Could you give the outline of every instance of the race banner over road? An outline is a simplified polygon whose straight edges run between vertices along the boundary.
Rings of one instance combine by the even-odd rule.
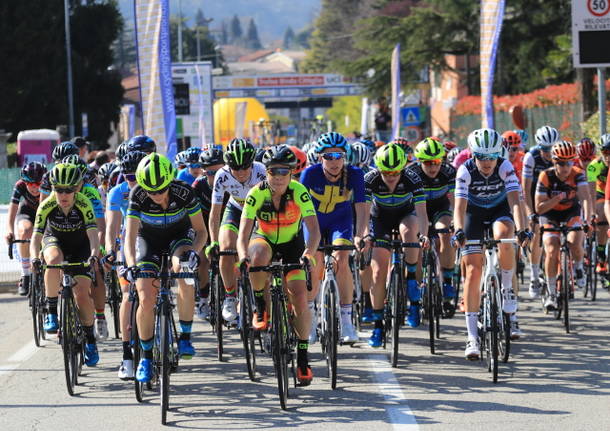
[[[480,73],[482,108],[482,127],[494,128],[493,84],[497,52],[504,14],[505,0],[481,0],[480,37]]]
[[[176,152],[176,118],[173,94],[170,51],[169,26],[169,0],[134,0],[134,14],[138,63],[142,116],[142,130],[156,141],[158,152],[165,153],[172,160]]]

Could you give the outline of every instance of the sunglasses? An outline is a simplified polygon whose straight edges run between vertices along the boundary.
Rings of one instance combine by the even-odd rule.
[[[205,173],[205,175],[210,176],[214,176],[218,171],[219,170],[206,170]]]
[[[500,153],[482,154],[478,153],[474,153],[474,157],[479,160],[482,161],[490,161],[499,159]]]
[[[339,160],[344,158],[345,157],[345,153],[343,152],[331,152],[327,153],[323,153],[321,157],[325,160]]]
[[[168,187],[165,187],[164,189],[156,191],[146,191],[148,195],[160,195],[164,193],[168,190]]]
[[[189,168],[197,169],[202,167],[203,166],[199,163],[191,163],[190,165],[189,163]]]
[[[136,175],[134,174],[125,174],[124,176],[127,181],[131,182],[135,182],[136,180]]]
[[[271,168],[267,169],[267,173],[272,176],[285,176],[290,174],[292,169],[288,168],[274,167],[276,168]]]
[[[551,149],[550,147],[542,147],[541,145],[540,150],[541,152],[548,153],[552,150]]]
[[[442,160],[438,159],[436,160],[430,160],[422,161],[422,164],[428,166],[437,166],[442,164]]]
[[[555,161],[554,164],[561,167],[572,167],[574,162],[572,161]]]
[[[400,170],[396,171],[381,171],[381,175],[384,176],[389,176],[391,177],[398,176],[400,175],[402,171]]]
[[[517,152],[521,149],[518,147],[509,147],[509,151],[512,152]]]
[[[231,170],[236,171],[245,171],[251,168],[252,165],[248,165],[250,166],[242,167],[235,167],[229,166]]]
[[[73,188],[55,188],[52,190],[54,190],[56,194],[70,194],[75,192],[75,189]]]
[[[29,186],[35,186],[39,187],[41,185],[41,181],[38,182],[26,181],[26,184]]]

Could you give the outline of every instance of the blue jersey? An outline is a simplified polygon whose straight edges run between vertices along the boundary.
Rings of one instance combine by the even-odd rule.
[[[103,219],[105,215],[104,212],[104,208],[101,200],[101,196],[95,185],[88,183],[84,183],[83,187],[81,191],[90,201],[92,205],[94,213],[96,219]]]
[[[110,190],[107,197],[107,204],[106,209],[112,211],[120,211],[123,217],[126,217],[129,204],[129,196],[130,190],[129,186],[127,182],[124,182],[117,185]]]
[[[176,178],[179,180],[183,181],[189,185],[190,187],[196,179],[191,173],[190,173],[188,168],[183,168],[185,169],[180,170]]]

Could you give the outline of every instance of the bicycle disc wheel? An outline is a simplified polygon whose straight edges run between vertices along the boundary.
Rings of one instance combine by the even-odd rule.
[[[331,382],[331,388],[336,390],[337,372],[337,360],[338,338],[338,322],[336,298],[335,294],[337,287],[336,285],[330,281],[326,289],[323,301],[325,325],[325,335],[324,339],[325,343],[325,355],[327,366],[328,376]]]
[[[161,413],[161,422],[164,426],[167,421],[167,412],[169,408],[170,373],[171,364],[170,357],[171,344],[170,325],[171,325],[169,313],[171,312],[167,303],[164,303],[159,317],[160,321],[160,325],[159,326],[161,331],[160,338],[160,376],[159,374],[160,381]]]
[[[254,339],[254,331],[250,324],[254,313],[253,306],[249,292],[249,283],[246,279],[245,281],[240,282],[239,295],[239,303],[241,304],[240,317],[240,333],[244,349],[248,374],[251,381],[255,381],[256,373],[256,363]]]
[[[399,272],[395,269],[392,270],[390,288],[393,292],[393,296],[391,304],[391,318],[390,341],[391,346],[390,355],[391,367],[397,367],[399,344],[399,331],[401,322],[400,321],[401,313],[400,309],[405,307],[405,301],[400,299],[404,298],[404,288]]]
[[[278,394],[281,408],[285,410],[287,405],[288,391],[288,376],[287,361],[285,352],[286,348],[286,343],[285,332],[287,328],[284,327],[283,316],[283,305],[279,297],[280,293],[274,293],[274,297],[272,301],[272,312],[271,343],[272,357],[277,380]]]
[[[500,339],[499,323],[500,313],[502,313],[498,299],[498,294],[499,286],[496,280],[492,278],[491,283],[491,292],[492,292],[490,304],[490,337],[491,345],[490,343],[491,357],[491,366],[493,382],[497,384],[499,360],[499,337]]]
[[[73,300],[71,296],[66,298],[62,297],[61,314],[61,343],[64,361],[64,368],[66,384],[69,395],[73,396],[76,383],[78,370],[77,361],[75,321]]]

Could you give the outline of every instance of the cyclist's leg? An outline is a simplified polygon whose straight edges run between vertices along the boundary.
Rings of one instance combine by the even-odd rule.
[[[372,282],[370,295],[372,306],[372,319],[374,323],[374,328],[368,343],[372,347],[380,347],[382,344],[384,327],[383,323],[384,315],[384,309],[386,294],[386,285],[389,268],[391,252],[387,240],[384,244],[380,238],[376,240],[376,245],[373,249],[371,262]]]
[[[421,289],[416,277],[416,273],[420,252],[419,248],[409,247],[405,249],[405,257],[407,273],[407,281],[408,295],[410,302],[408,319],[407,323],[412,327],[417,327],[420,323]],[[414,214],[410,214],[400,220],[399,229],[402,241],[412,243],[417,243],[419,230],[417,218]]]
[[[584,231],[573,231],[568,233],[567,238],[568,244],[571,254],[575,275],[575,281],[578,287],[581,288],[585,286],[585,275],[583,266],[584,256]],[[582,225],[580,216],[573,216],[568,221],[568,226],[573,227],[577,227]]]
[[[513,290],[513,278],[515,263],[514,244],[498,244],[498,260],[501,272],[501,280],[502,290],[504,294],[504,301],[503,306],[505,312],[510,313],[516,312],[517,304],[517,298]],[[510,217],[502,216],[495,220],[493,225],[494,239],[509,239],[514,237],[514,223]]]
[[[311,277],[312,291],[307,292],[308,302],[308,306],[312,320],[309,338],[309,343],[314,344],[317,338],[318,314],[315,309],[315,304],[319,294],[321,281],[324,276],[324,254],[318,251],[315,255],[315,265],[312,266],[311,271]],[[321,240],[320,244],[328,243],[328,232],[325,225],[323,223],[323,219],[318,218],[320,226]],[[304,225],[303,228],[304,243],[308,241],[309,234],[306,225]]]
[[[29,240],[31,238],[33,230],[33,218],[31,219],[24,217],[19,217],[19,214],[16,219],[17,235],[17,239],[25,240]],[[22,275],[30,275],[30,258],[29,243],[19,243],[18,246],[19,255],[21,259]]]
[[[466,359],[475,360],[479,358],[480,354],[480,346],[478,330],[478,323],[480,304],[480,285],[482,273],[483,261],[482,249],[480,245],[474,246],[467,246],[462,249],[462,262],[464,270],[463,295],[467,334],[467,342],[465,352]],[[481,213],[471,213],[467,212],[465,220],[464,231],[467,240],[479,240],[483,239],[483,222],[488,219]]]
[[[220,256],[220,270],[222,279],[224,284],[226,297],[223,306],[222,314],[225,321],[230,322],[234,322],[237,317],[236,302],[236,286],[237,280],[235,270],[236,256]],[[225,210],[219,233],[219,238],[220,250],[235,250],[237,241],[241,211],[236,208],[229,205]]]
[[[352,306],[354,290],[353,280],[349,264],[349,259],[350,251],[337,251],[333,253],[336,262],[335,272],[339,293],[339,297],[341,312],[341,339],[345,342],[354,342],[359,338],[352,324]],[[331,235],[332,244],[337,245],[352,245],[352,220],[347,220],[335,228]]]
[[[253,321],[253,326],[260,330],[266,329],[268,312],[267,305],[267,298],[265,290],[269,278],[269,274],[265,272],[255,272],[249,274],[249,276],[253,291],[256,304],[257,314]],[[251,266],[263,266],[268,265],[271,261],[273,254],[272,246],[262,237],[255,233],[249,243],[248,251],[251,261]]]
[[[95,308],[95,326],[96,334],[99,339],[103,339],[108,337],[107,323],[105,317],[106,291],[103,274],[99,268],[96,274],[96,279],[92,286],[91,293]]]
[[[604,210],[604,199],[598,199],[596,204],[597,224],[597,250],[596,250],[598,258],[598,268],[595,269],[599,272],[607,272],[606,257],[606,250],[608,223]]]
[[[194,286],[187,284],[186,279],[177,279],[178,290],[177,299],[177,304],[179,319],[180,332],[178,344],[181,357],[188,359],[195,355],[195,350],[191,342],[191,334],[193,319],[195,302],[194,291]],[[180,238],[172,242],[169,247],[172,261],[172,272],[180,272],[181,259],[184,254],[193,249],[191,240],[188,236],[188,231],[179,236]]]
[[[443,284],[444,308],[453,310],[453,299],[455,296],[455,289],[453,285],[453,281],[455,258],[455,250],[450,243],[451,233],[439,233],[439,240],[440,245],[439,250],[439,259],[442,272]],[[435,221],[435,229],[446,229],[450,228],[452,221],[452,216],[449,212],[448,214],[439,213]]]
[[[540,262],[543,250],[540,243],[540,224],[531,222],[529,223],[533,233],[533,237],[530,243],[530,251],[529,256],[531,280],[530,281],[530,297],[534,298],[538,296],[539,288]]]
[[[551,308],[556,306],[555,296],[556,294],[556,286],[558,271],[558,267],[560,252],[560,237],[558,232],[545,232],[543,235],[543,243],[545,254],[545,266],[544,266],[547,282],[549,296],[546,299],[544,304],[545,308]],[[545,227],[554,227],[553,224],[550,224],[548,219],[545,219]]]
[[[73,287],[73,294],[85,336],[85,352],[84,350],[85,364],[88,366],[95,366],[99,361],[99,355],[97,350],[96,339],[94,332],[94,303],[91,297],[92,281],[88,273],[86,268],[80,268],[75,270],[70,271],[76,283]]]
[[[58,330],[58,297],[60,289],[61,273],[60,269],[46,269],[44,274],[45,292],[47,300],[47,316],[45,322],[44,328],[46,332],[53,333]],[[57,238],[52,236],[44,236],[42,243],[42,252],[44,260],[47,264],[61,264],[64,260],[64,256]]]

